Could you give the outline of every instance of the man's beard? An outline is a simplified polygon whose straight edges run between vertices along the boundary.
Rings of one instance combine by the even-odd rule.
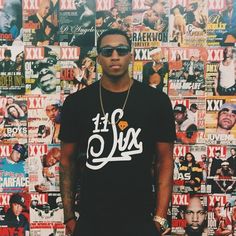
[[[202,236],[202,232],[203,234],[204,229],[203,225],[198,225],[198,228],[196,229],[194,229],[190,226],[192,225],[187,225],[186,229],[185,227],[186,233],[187,235],[192,236]]]

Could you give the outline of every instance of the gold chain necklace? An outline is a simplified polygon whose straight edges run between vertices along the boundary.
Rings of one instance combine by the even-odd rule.
[[[104,118],[106,116],[103,104],[102,93],[102,89],[101,80],[100,78],[99,85],[99,96],[101,108]],[[132,82],[131,84],[131,78],[130,81],[129,86],[125,100],[122,107],[122,108],[123,113],[126,106],[128,98],[130,93],[131,86]],[[115,120],[115,124],[113,123],[108,119],[108,123],[114,125],[115,125],[120,121],[120,117],[116,122]]]

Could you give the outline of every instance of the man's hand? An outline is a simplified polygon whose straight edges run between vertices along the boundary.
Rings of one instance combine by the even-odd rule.
[[[76,226],[76,220],[73,218],[71,219],[68,221],[67,221],[65,225],[66,225],[66,235],[67,235],[70,236],[68,235],[72,236],[75,230]]]
[[[155,226],[158,231],[159,233],[160,231],[160,235],[165,235],[169,233],[170,233],[170,228],[166,229],[163,233],[161,230],[161,227],[159,223],[154,221]]]

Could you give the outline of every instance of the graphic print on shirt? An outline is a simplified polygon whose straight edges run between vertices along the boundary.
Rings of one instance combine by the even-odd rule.
[[[124,113],[122,109],[117,109],[112,112],[111,117],[111,124],[110,126],[107,112],[105,116],[101,116],[99,112],[92,120],[95,126],[92,134],[88,140],[87,158],[86,166],[90,169],[94,170],[98,170],[102,168],[110,162],[131,161],[134,155],[139,154],[143,152],[143,145],[142,141],[138,142],[138,138],[140,134],[141,130],[139,127],[136,131],[134,128],[128,128],[127,130],[128,124],[126,121],[121,121],[122,116],[123,118]],[[106,132],[112,132],[113,137],[111,150],[106,157],[104,153],[106,143],[102,134],[108,133]],[[98,141],[100,146],[99,150],[95,149],[95,145],[92,143],[97,143]],[[115,126],[117,120],[119,120],[118,125],[121,131],[118,130],[116,124]],[[126,129],[126,133],[122,132]],[[88,159],[92,160],[88,163]],[[116,155],[118,151],[119,155]]]

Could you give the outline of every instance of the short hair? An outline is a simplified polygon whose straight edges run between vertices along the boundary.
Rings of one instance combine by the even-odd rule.
[[[100,52],[100,48],[102,39],[106,36],[111,35],[121,35],[125,37],[129,45],[129,46],[131,50],[131,41],[126,32],[117,28],[113,28],[115,29],[110,29],[105,31],[98,37],[97,42],[97,51]]]

